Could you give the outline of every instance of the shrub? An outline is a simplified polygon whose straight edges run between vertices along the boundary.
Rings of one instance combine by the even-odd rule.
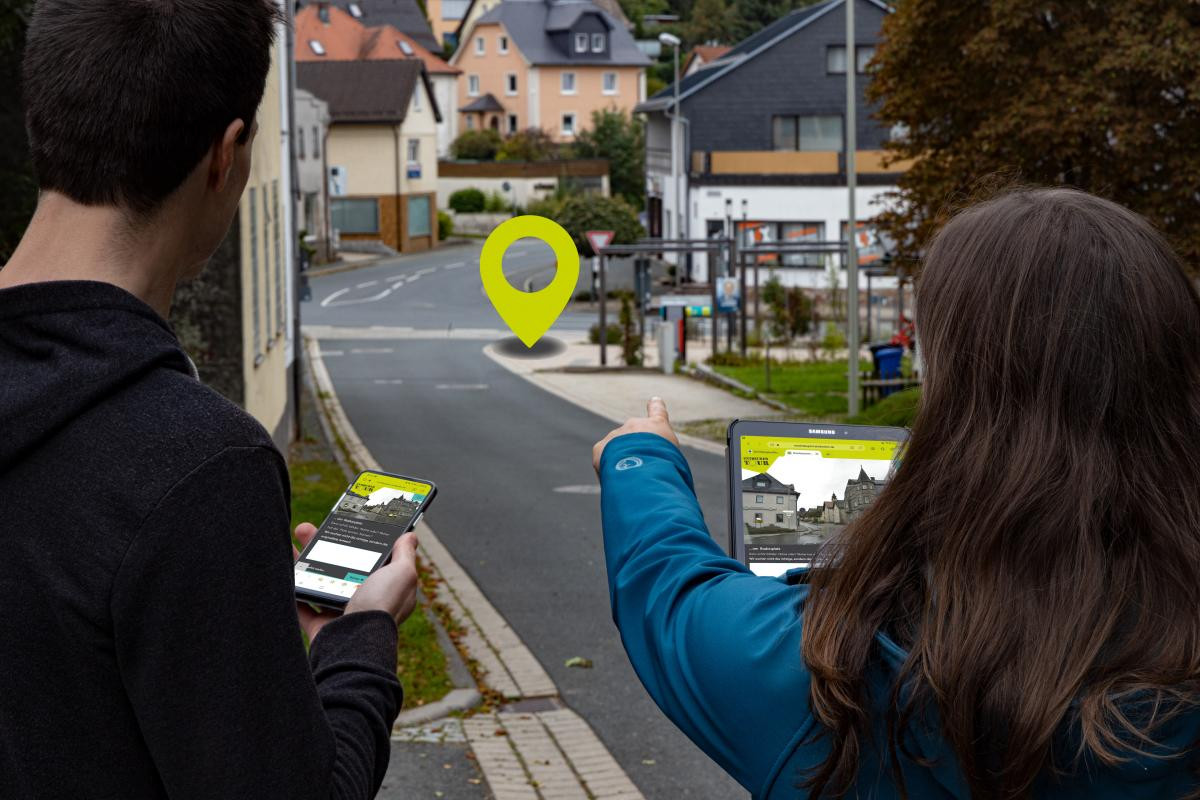
[[[465,131],[456,138],[450,147],[454,159],[490,161],[494,160],[502,142],[501,136],[497,131],[489,129],[482,130],[471,130]]]
[[[610,323],[607,326],[607,344],[620,344],[622,340],[622,329],[618,324]],[[599,337],[599,324],[593,324],[589,330],[589,342],[593,344],[598,344],[600,340]]]
[[[457,213],[478,213],[484,211],[486,203],[486,198],[483,192],[475,188],[467,188],[453,192],[449,199],[449,206]]]
[[[486,196],[484,208],[483,210],[490,213],[497,213],[506,211],[509,207],[508,201],[498,192],[493,191]]]
[[[453,233],[453,221],[449,215],[443,211],[438,211],[437,217],[438,219],[438,235],[439,241],[443,241],[449,238]]]
[[[594,255],[585,233],[590,230],[612,230],[615,234],[613,242],[618,244],[633,243],[644,234],[633,207],[622,199],[597,195],[575,195],[565,201],[555,217],[556,221],[570,233],[581,255],[588,256]]]
[[[643,362],[641,351],[642,337],[637,331],[634,315],[634,294],[628,290],[620,292],[621,305],[619,320],[622,338],[621,344],[624,363],[628,366],[641,366]]]
[[[502,142],[496,154],[496,160],[503,161],[538,161],[551,160],[559,156],[559,149],[548,133],[539,128],[529,128],[510,136]]]

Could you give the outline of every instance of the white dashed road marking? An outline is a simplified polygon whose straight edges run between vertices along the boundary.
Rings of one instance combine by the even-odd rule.
[[[389,354],[394,352],[394,348],[355,348],[351,350],[351,354]]]
[[[489,389],[489,384],[439,384],[434,387],[438,390],[465,391],[481,391]]]
[[[361,289],[370,287],[378,284],[380,282],[377,280],[372,280],[357,285],[356,288]]]

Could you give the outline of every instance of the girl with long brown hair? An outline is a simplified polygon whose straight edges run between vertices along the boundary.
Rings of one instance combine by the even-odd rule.
[[[1200,297],[1169,245],[1144,219],[1109,201],[1069,189],[1016,190],[961,212],[946,225],[928,251],[917,287],[918,331],[926,365],[922,400],[901,465],[874,504],[847,529],[836,552],[798,579],[761,579],[723,554],[708,534],[661,402],[599,443],[594,454],[602,485],[605,541],[614,615],[631,659],[652,697],[683,730],[757,797],[985,798],[1171,798],[1197,795],[1196,748],[1200,731]]]

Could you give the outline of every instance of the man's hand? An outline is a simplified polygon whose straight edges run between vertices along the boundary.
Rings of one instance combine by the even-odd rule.
[[[659,435],[678,446],[679,442],[671,426],[664,401],[658,397],[654,397],[649,400],[647,407],[647,416],[643,418],[631,418],[620,427],[610,433],[593,447],[593,465],[598,473],[602,454],[605,448],[612,439],[628,433],[643,432]]]
[[[414,533],[406,533],[394,545],[391,561],[371,574],[355,592],[344,613],[372,610],[385,610],[400,624],[415,610],[418,582],[416,563],[417,538]],[[337,612],[326,609],[317,611],[307,603],[298,602],[297,607],[301,626],[311,643],[323,626],[339,616]],[[296,527],[296,537],[303,549],[317,532],[316,527],[307,522]],[[299,559],[299,551],[293,545],[293,560]]]

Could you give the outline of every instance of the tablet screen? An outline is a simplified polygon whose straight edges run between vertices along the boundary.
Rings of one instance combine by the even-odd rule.
[[[755,574],[774,576],[793,568],[809,566],[816,551],[839,534],[871,504],[891,476],[899,441],[825,437],[803,438],[746,435],[740,437],[741,497],[741,523],[743,527],[746,563]]]

